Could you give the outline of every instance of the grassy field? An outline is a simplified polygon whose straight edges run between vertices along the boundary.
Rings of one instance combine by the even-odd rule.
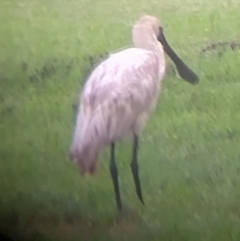
[[[0,5],[0,185],[0,230],[17,240],[32,241],[94,241],[147,241],[224,241],[240,241],[240,24],[239,19],[240,1],[234,0],[223,1],[177,0],[140,1],[92,0],[21,0],[1,0]],[[109,150],[103,152],[99,161],[97,174],[93,177],[81,177],[75,165],[67,161],[67,155],[74,125],[75,114],[73,107],[89,69],[102,55],[131,45],[131,27],[135,20],[143,13],[157,16],[162,22],[167,39],[176,52],[200,76],[200,83],[196,86],[192,86],[180,79],[171,69],[172,63],[167,59],[169,69],[162,85],[162,91],[157,107],[141,137],[139,157],[140,173],[143,194],[146,206],[143,208],[136,195],[130,167],[131,147],[131,140],[117,144],[117,163],[119,170],[120,185],[124,208],[123,215],[117,212],[111,179],[108,168]]]

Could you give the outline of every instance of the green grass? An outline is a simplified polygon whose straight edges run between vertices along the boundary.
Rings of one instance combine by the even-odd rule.
[[[240,53],[238,47],[233,51],[229,46],[216,48],[203,53],[202,49],[211,43],[239,41],[240,35],[240,24],[239,20],[240,2],[232,0],[221,2],[217,0],[206,1],[194,0],[123,1],[105,0],[100,1],[74,0],[51,1],[41,0],[2,0],[0,4],[0,151],[0,230],[19,240],[73,241],[77,240],[152,241],[211,241],[238,241],[240,237],[240,147]],[[140,173],[143,194],[146,205],[144,209],[136,196],[130,168],[131,140],[117,144],[117,163],[119,170],[120,187],[125,210],[122,215],[117,213],[113,189],[108,168],[109,153],[107,148],[102,154],[98,164],[98,173],[93,177],[81,177],[75,165],[67,161],[67,154],[74,126],[74,112],[72,106],[75,103],[87,72],[91,66],[89,55],[97,61],[100,55],[131,45],[131,26],[142,13],[146,13],[157,16],[163,24],[166,37],[173,48],[200,77],[200,85],[192,86],[169,72],[165,77],[157,107],[141,137],[139,157]]]

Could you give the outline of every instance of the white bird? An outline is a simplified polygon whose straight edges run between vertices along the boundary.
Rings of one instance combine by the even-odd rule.
[[[137,194],[143,205],[144,204],[142,196],[138,172],[137,152],[138,146],[138,138],[140,133],[144,127],[150,113],[154,110],[159,93],[161,82],[165,73],[165,62],[164,51],[168,54],[175,64],[180,75],[184,79],[193,84],[198,83],[198,76],[188,68],[172,49],[165,39],[161,25],[157,18],[148,15],[144,15],[134,24],[132,32],[132,39],[135,47],[126,49],[111,55],[97,66],[90,75],[81,93],[74,134],[70,149],[69,156],[70,160],[75,162],[79,166],[82,175],[88,172],[93,175],[96,170],[96,165],[100,152],[106,145],[110,145],[111,150],[110,159],[110,171],[113,183],[116,201],[118,210],[122,210],[122,205],[120,195],[118,181],[118,173],[115,161],[115,142],[130,134],[133,134],[133,148],[131,166]]]

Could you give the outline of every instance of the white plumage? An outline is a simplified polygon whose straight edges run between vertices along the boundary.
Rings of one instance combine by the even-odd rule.
[[[157,98],[161,79],[164,73],[165,65],[164,61],[160,66],[158,57],[153,53],[143,49],[131,48],[112,55],[106,60],[100,64],[90,76],[83,90],[80,103],[72,149],[73,152],[80,152],[89,145],[90,153],[94,153],[94,145],[97,153],[103,145],[117,140],[127,134],[133,133],[138,134],[141,129],[149,113],[153,108]],[[96,157],[84,159],[83,167],[87,170],[95,165]]]
[[[70,158],[75,161],[80,168],[82,173],[88,172],[92,174],[95,172],[97,160],[102,149],[106,145],[113,143],[129,134],[138,136],[144,126],[149,115],[154,109],[159,94],[161,83],[165,70],[165,64],[164,51],[172,51],[169,46],[164,49],[165,38],[161,41],[163,34],[159,21],[155,18],[150,16],[142,16],[134,26],[132,36],[135,47],[131,48],[112,54],[104,61],[96,67],[89,77],[81,93],[80,102],[77,117],[75,130],[70,151]]]

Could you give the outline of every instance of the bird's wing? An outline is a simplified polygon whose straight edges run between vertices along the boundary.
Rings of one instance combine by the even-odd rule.
[[[87,81],[82,93],[79,114],[84,122],[93,124],[100,133],[110,133],[111,138],[116,138],[128,129],[138,117],[144,113],[151,111],[153,105],[157,95],[159,84],[159,66],[158,58],[151,52],[141,49],[136,49],[132,48],[112,55],[98,66],[92,73]]]
[[[159,66],[158,60],[153,53],[145,50],[132,48],[110,56],[107,60],[101,63],[91,74],[86,84],[82,93],[81,106],[89,108],[93,110],[102,105],[103,106],[111,104],[113,105],[117,102],[121,102],[125,104],[132,105],[133,109],[138,107],[141,109],[145,107],[156,93],[158,86]]]

